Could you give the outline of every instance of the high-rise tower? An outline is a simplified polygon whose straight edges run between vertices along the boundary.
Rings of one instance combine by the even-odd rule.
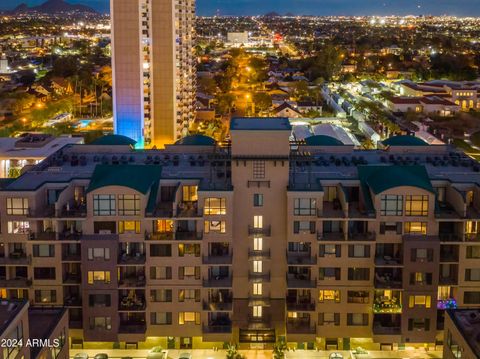
[[[111,0],[112,32],[112,60],[114,75],[114,114],[115,132],[135,139],[140,147],[161,147],[187,134],[189,125],[194,118],[194,109],[196,85],[194,43],[195,0]]]

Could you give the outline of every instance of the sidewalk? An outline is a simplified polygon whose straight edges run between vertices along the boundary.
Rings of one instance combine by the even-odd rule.
[[[418,349],[414,350],[390,351],[369,351],[367,355],[352,355],[347,351],[329,351],[299,350],[286,352],[286,359],[329,359],[330,353],[338,353],[342,354],[344,359],[423,359],[442,358],[442,352],[438,351],[431,351],[427,352],[423,349]],[[70,356],[73,358],[76,353],[87,353],[90,359],[99,353],[106,353],[111,358],[120,359],[118,358],[130,357],[134,359],[142,359],[146,358],[148,354],[148,350],[131,349],[108,349],[104,350],[98,349],[70,349]],[[192,354],[192,359],[225,359],[226,355],[226,350],[220,350],[216,351],[210,350],[197,349],[191,350],[186,349],[184,350],[168,350],[168,355],[169,359],[177,359],[181,353],[187,352]],[[272,359],[272,350],[240,350],[239,352],[248,359]]]

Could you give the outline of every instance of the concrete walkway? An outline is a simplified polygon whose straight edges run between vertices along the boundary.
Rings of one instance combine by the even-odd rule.
[[[329,359],[330,354],[335,353],[333,352],[342,354],[344,359],[423,359],[442,358],[442,352],[438,351],[431,351],[427,352],[423,349],[418,349],[414,350],[390,351],[370,351],[365,355],[355,355],[347,351],[326,351],[304,350],[288,351],[286,354],[286,359]],[[104,350],[96,349],[70,349],[70,356],[73,357],[78,353],[84,353],[88,354],[89,358],[93,358],[98,353],[106,353],[111,358],[119,359],[120,358],[130,357],[136,359],[145,359],[148,354],[148,350],[127,349],[108,349]],[[168,355],[169,359],[177,359],[181,353],[187,352],[192,354],[192,359],[225,359],[226,355],[226,350],[208,350],[196,349],[194,350],[168,350]],[[240,350],[239,352],[248,359],[272,359],[272,350]]]

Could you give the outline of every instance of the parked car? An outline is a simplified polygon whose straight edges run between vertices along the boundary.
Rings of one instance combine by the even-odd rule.
[[[75,353],[74,359],[88,359],[89,357],[87,353],[77,353],[76,355]]]
[[[108,359],[108,354],[104,353],[99,353],[95,355],[94,359]]]
[[[161,347],[153,347],[149,352],[147,355],[147,359],[167,359],[168,357],[168,350],[165,350]]]
[[[192,359],[192,354],[190,353],[181,353],[178,359]]]

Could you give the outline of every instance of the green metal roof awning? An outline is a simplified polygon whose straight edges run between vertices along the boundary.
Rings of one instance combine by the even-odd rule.
[[[371,189],[373,193],[378,194],[390,189],[403,186],[420,188],[435,194],[435,191],[431,183],[427,172],[424,166],[398,166],[394,165],[392,166],[358,166],[358,172],[360,181]]]
[[[143,194],[147,194],[151,187],[161,179],[162,167],[157,165],[97,165],[91,179],[87,192],[93,191],[97,189],[109,186],[118,186],[130,188]]]

